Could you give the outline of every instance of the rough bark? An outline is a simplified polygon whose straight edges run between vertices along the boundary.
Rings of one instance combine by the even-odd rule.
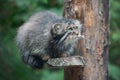
[[[77,46],[81,45],[82,46],[81,51],[82,49],[82,55],[86,60],[86,65],[83,67],[79,66],[75,67],[66,67],[64,72],[65,76],[65,80],[108,80],[108,53],[109,29],[109,0],[65,0],[64,13],[64,17],[67,18],[77,19],[83,23],[84,25],[83,33],[85,36],[85,40],[80,41],[79,43],[80,44],[75,46]]]

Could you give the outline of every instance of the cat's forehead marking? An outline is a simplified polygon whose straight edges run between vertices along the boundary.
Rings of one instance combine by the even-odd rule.
[[[69,25],[73,24],[72,25],[74,26],[78,26],[79,29],[83,28],[82,27],[82,25],[80,21],[76,20],[68,20],[65,22]]]

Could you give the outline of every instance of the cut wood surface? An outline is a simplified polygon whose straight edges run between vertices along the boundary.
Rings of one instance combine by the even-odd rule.
[[[79,65],[84,66],[85,65],[85,61],[83,57],[81,56],[72,56],[72,57],[58,58],[52,58],[47,61],[48,64],[54,67],[60,67],[73,66],[81,66]]]

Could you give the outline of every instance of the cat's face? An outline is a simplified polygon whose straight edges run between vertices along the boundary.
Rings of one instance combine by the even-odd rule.
[[[67,20],[63,20],[62,22],[54,24],[52,28],[53,39],[54,38],[58,40],[58,43],[65,43],[66,45],[74,42],[80,38],[81,32],[82,24],[80,24],[80,22],[76,20],[71,20],[65,19]]]

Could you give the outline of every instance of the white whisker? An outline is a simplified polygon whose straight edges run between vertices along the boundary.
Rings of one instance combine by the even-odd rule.
[[[62,42],[71,32],[72,31],[67,31],[65,34],[60,40],[58,44]]]

